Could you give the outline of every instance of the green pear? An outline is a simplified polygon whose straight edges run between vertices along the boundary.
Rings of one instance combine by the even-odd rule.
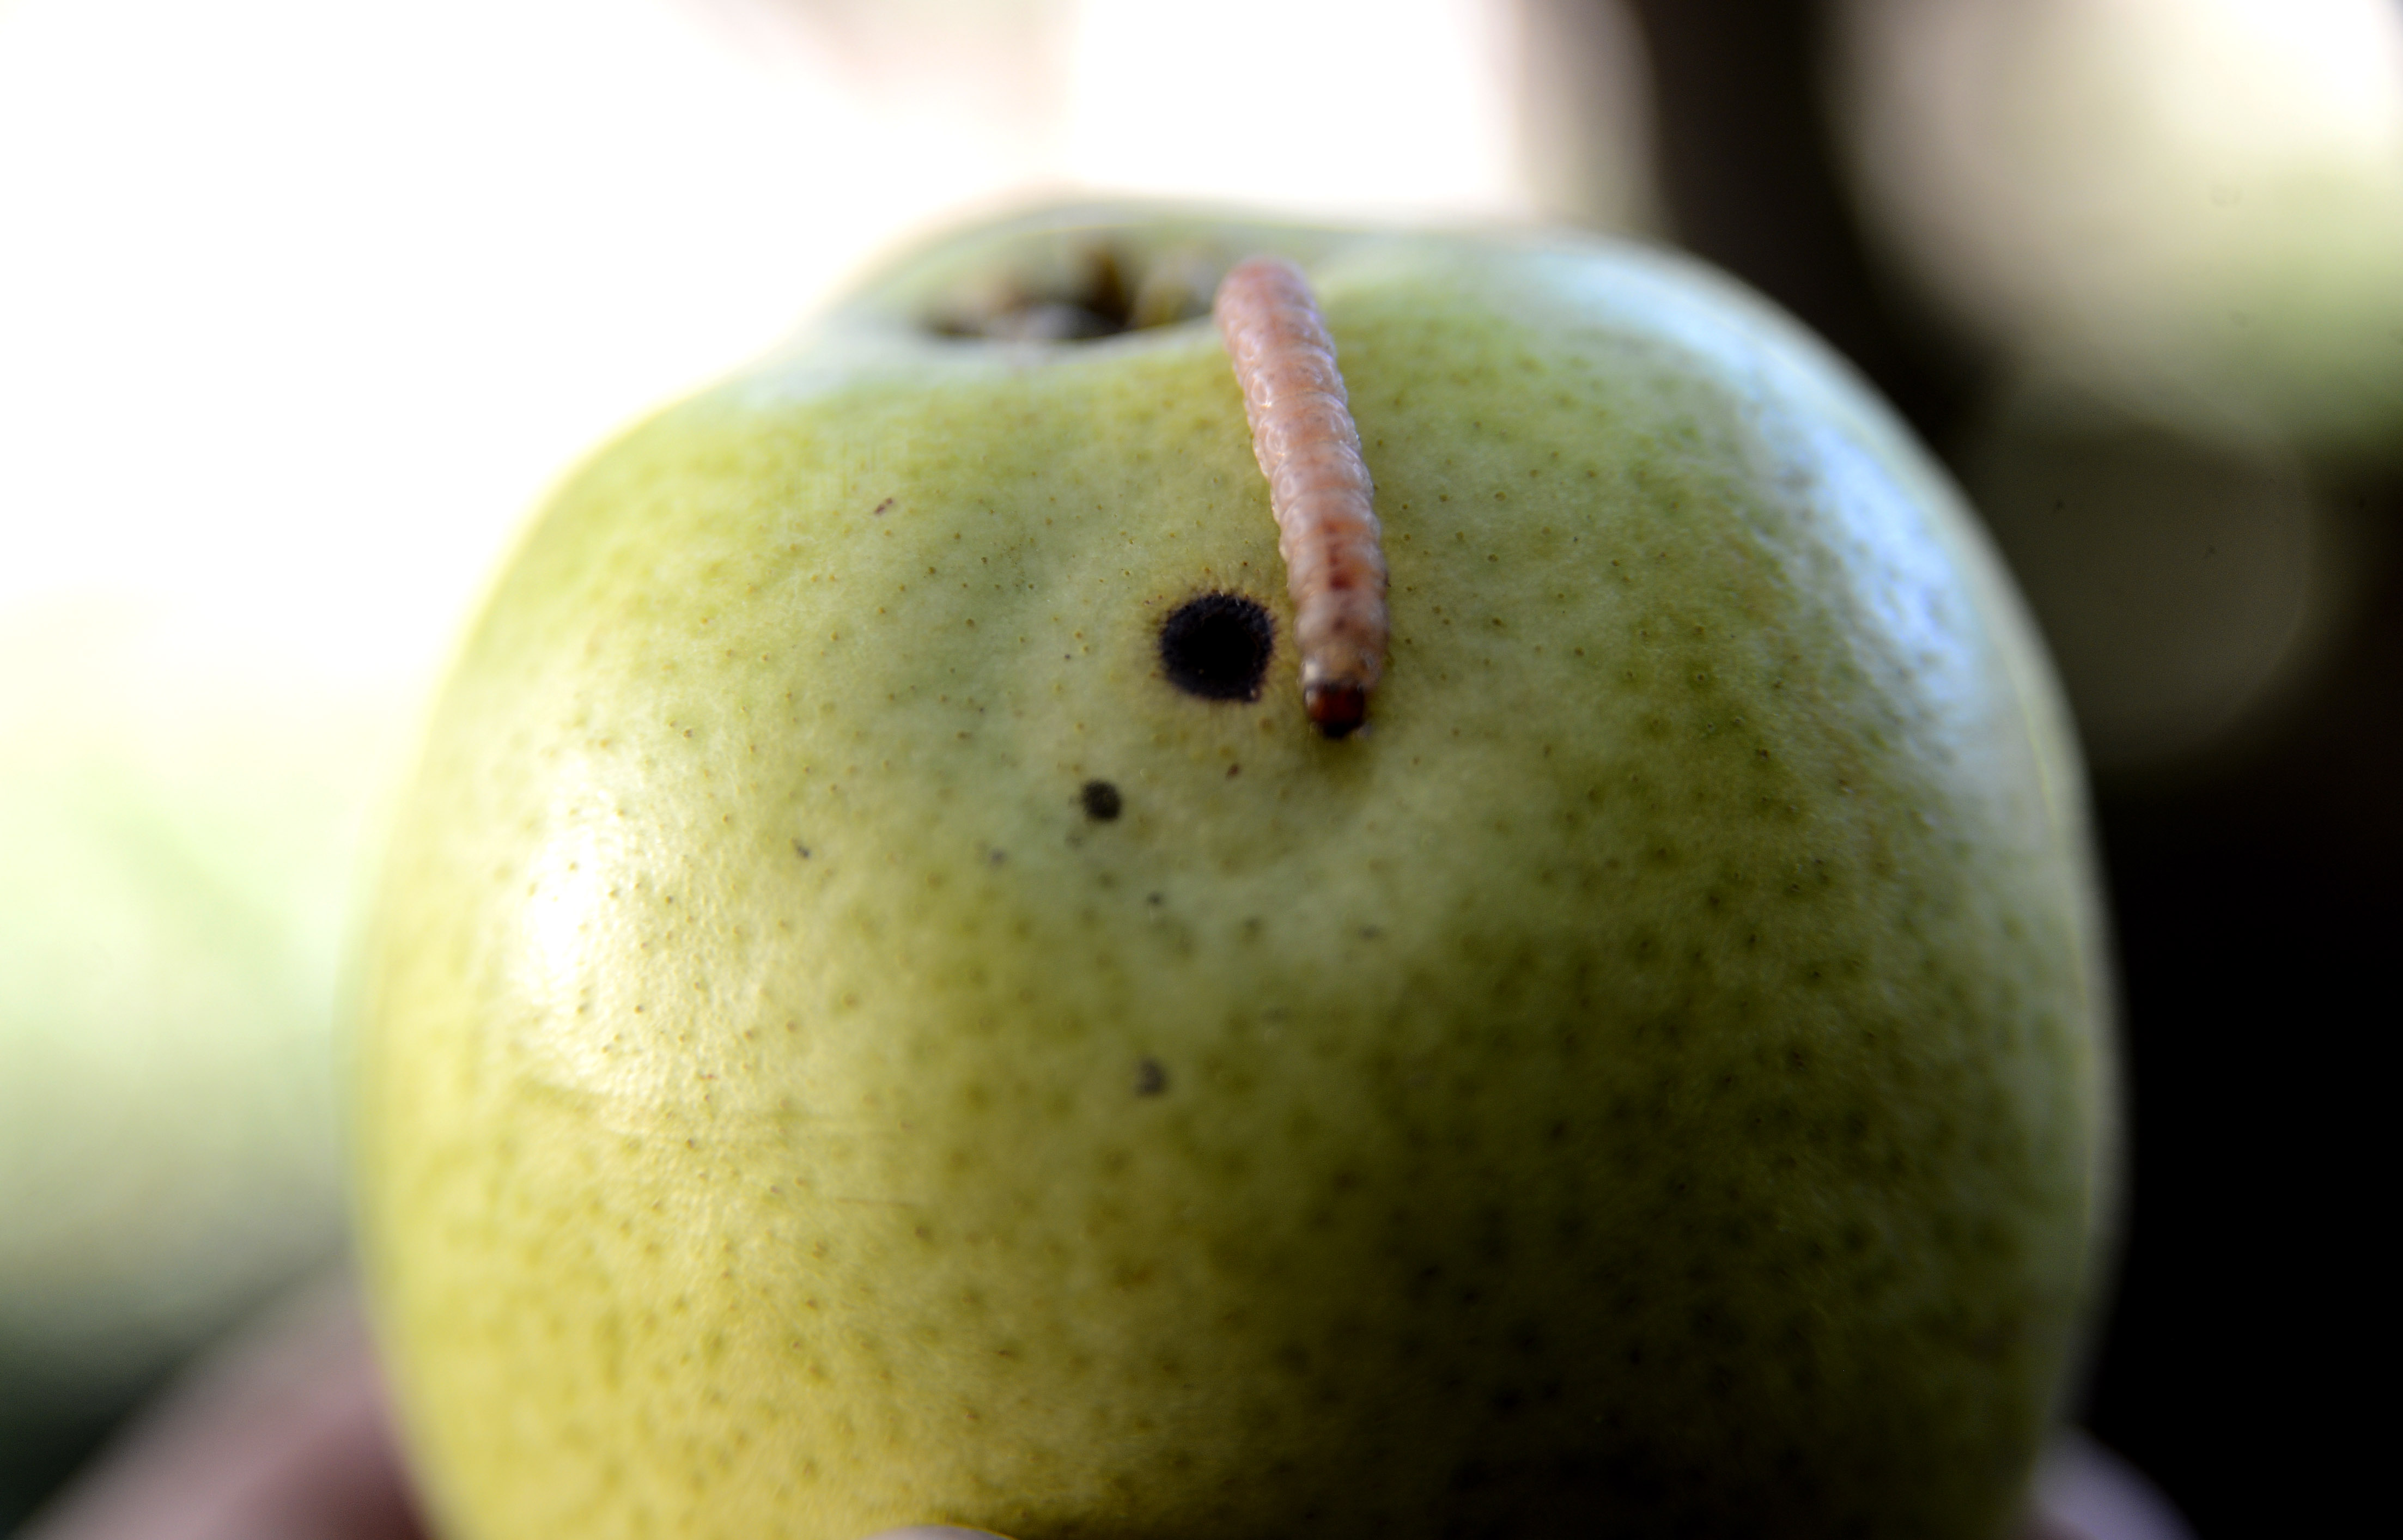
[[[1995,1536],[2013,1519],[2070,1367],[2107,1208],[2109,1030],[2081,773],[2043,657],[1996,562],[1939,473],[1840,363],[1754,296],[1675,256],[1574,239],[1306,231],[1161,213],[1065,211],[973,233],[921,255],[831,312],[788,354],[642,426],[574,476],[520,549],[465,647],[399,822],[363,976],[356,1139],[365,1252],[408,1431],[445,1531],[465,1540],[858,1538],[905,1521],[979,1525],[1027,1539],[1639,1533]],[[1336,340],[1384,522],[1394,641],[1366,732],[1333,742],[1304,720],[1270,500],[1208,300],[1213,271],[1257,251],[1305,268]]]

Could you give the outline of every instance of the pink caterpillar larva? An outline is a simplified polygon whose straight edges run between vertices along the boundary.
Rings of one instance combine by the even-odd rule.
[[[1330,337],[1305,278],[1292,264],[1273,257],[1252,257],[1232,269],[1218,286],[1214,310],[1244,397],[1257,459],[1268,481],[1293,604],[1306,712],[1324,735],[1340,739],[1364,724],[1368,697],[1381,677],[1388,637],[1386,575],[1369,479]]]

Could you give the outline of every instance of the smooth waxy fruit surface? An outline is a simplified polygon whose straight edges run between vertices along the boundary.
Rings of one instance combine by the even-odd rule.
[[[1837,364],[1758,302],[1678,260],[1623,248],[1051,216],[938,248],[827,319],[789,355],[648,423],[577,474],[533,532],[463,655],[397,837],[366,978],[359,1130],[365,1242],[407,1420],[439,1509],[463,1538],[856,1536],[938,1519],[1047,1537],[1665,1533],[1993,1535],[2009,1522],[2051,1408],[2089,1277],[2104,1117],[2098,964],[2077,766],[2021,615],[1944,483]],[[1394,642],[1368,733],[1329,743],[1301,715],[1275,533],[1226,354],[1206,319],[1071,344],[946,338],[926,323],[996,274],[1039,287],[1096,249],[1136,270],[1269,249],[1302,262],[1328,315],[1386,529]],[[1208,594],[1254,600],[1276,629],[1260,687],[1197,693],[1164,623]]]

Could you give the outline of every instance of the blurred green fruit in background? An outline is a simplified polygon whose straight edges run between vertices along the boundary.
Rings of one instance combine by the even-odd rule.
[[[2310,451],[2391,458],[2403,453],[2403,7],[2383,0],[1848,0],[1840,8],[1833,94],[1868,222],[1924,290],[2007,355],[2203,437],[2271,431]]]
[[[138,607],[66,602],[16,607],[0,619],[0,1430],[102,1416],[279,1283],[340,1249],[341,1211],[331,1085],[333,1005],[365,824],[399,711],[374,693],[299,687],[278,667],[232,659],[157,629]]]

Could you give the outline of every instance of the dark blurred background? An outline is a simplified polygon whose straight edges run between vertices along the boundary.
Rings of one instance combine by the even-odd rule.
[[[503,0],[333,8],[295,0],[0,0],[0,1533],[11,1530],[191,1355],[342,1250],[332,1006],[360,872],[418,701],[516,518],[561,466],[628,416],[743,361],[875,252],[960,209],[1066,191],[1221,198],[1337,218],[1548,220],[1680,243],[1768,292],[1847,354],[1953,468],[2017,573],[2067,684],[2091,766],[2119,965],[2132,1138],[2125,1244],[2081,1421],[2163,1488],[2202,1535],[2328,1531],[2370,1507],[2371,1424],[2340,1391],[2382,1350],[2366,1238],[2376,1034],[2399,918],[2398,694],[2403,643],[2403,5],[2384,0]],[[1276,83],[1287,111],[1232,111],[1245,71]],[[1285,133],[1336,146],[1331,159],[1282,153]]]

